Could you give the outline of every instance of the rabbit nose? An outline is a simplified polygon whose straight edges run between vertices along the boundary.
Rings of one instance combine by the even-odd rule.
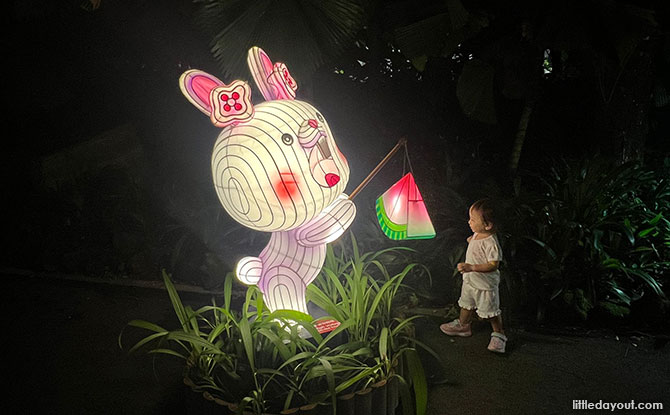
[[[334,186],[340,181],[340,177],[338,175],[331,173],[329,173],[325,175],[325,179],[329,187],[333,187]]]

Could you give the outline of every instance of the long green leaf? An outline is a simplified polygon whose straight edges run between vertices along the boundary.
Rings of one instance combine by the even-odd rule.
[[[151,335],[146,337],[140,341],[135,344],[129,351],[129,353],[133,353],[145,344],[146,344],[154,340],[162,337],[167,336],[168,332],[162,332],[160,333],[155,333]]]
[[[224,306],[225,310],[230,310],[231,299],[232,295],[232,289],[233,277],[234,279],[233,273],[228,273],[226,276],[223,289],[224,289]]]
[[[419,346],[424,350],[430,354],[441,364],[443,364],[443,358],[439,355],[430,347],[426,344],[421,341],[416,339],[417,338],[406,336],[399,336],[402,338],[406,340],[407,340],[407,342],[417,346]]]
[[[189,318],[187,315],[183,305],[175,287],[166,271],[162,269],[162,276],[172,304],[175,312],[184,330],[187,331],[188,322]]]
[[[400,393],[400,402],[402,405],[403,411],[403,415],[416,415],[415,405],[413,405],[414,401],[411,394],[409,386],[405,379],[402,376],[396,375],[394,377],[398,382],[398,389]]]
[[[663,298],[666,297],[662,289],[658,283],[649,273],[639,269],[628,268],[626,271],[629,273],[637,276],[647,283],[647,285],[651,287],[657,295]]]
[[[337,399],[335,388],[335,377],[333,371],[333,367],[327,359],[323,358],[318,358],[324,368],[327,382],[329,390],[331,396],[331,400],[333,413],[337,412],[336,411],[336,407]]]
[[[188,342],[193,347],[202,347],[206,349],[207,353],[222,354],[220,353],[224,353],[220,350],[212,343],[203,338],[187,332],[179,331],[172,331],[167,334],[166,338],[170,340],[180,340]]]
[[[360,381],[369,377],[375,373],[376,367],[367,367],[369,368],[364,368],[358,373],[354,376],[341,383],[336,386],[336,393],[340,393],[350,387],[356,384]]]
[[[423,317],[425,317],[420,315],[416,315],[407,318],[400,321],[398,325],[394,327],[390,334],[391,336],[395,336],[402,332],[406,327],[412,325],[413,321]]]
[[[527,239],[535,243],[541,247],[545,249],[546,252],[550,255],[553,260],[556,260],[557,256],[554,250],[550,247],[544,242],[536,238],[528,236],[523,236],[523,238]]]
[[[128,323],[129,327],[130,326],[147,329],[148,330],[158,332],[167,332],[167,330],[153,323],[148,322],[143,320],[133,320]]]
[[[178,353],[171,349],[168,349],[162,348],[160,349],[153,349],[147,352],[147,353],[152,354],[164,354],[178,357],[182,359],[187,360],[187,357]]]
[[[264,336],[269,339],[284,360],[289,359],[292,355],[290,351],[281,338],[274,333],[270,330],[266,328],[261,328],[257,330],[259,334]]]
[[[254,346],[252,337],[250,329],[249,321],[244,317],[239,320],[239,328],[242,342],[252,373],[256,370],[255,366],[254,351]]]
[[[315,353],[310,351],[305,351],[295,355],[289,359],[284,362],[279,368],[280,370],[294,363],[295,362],[309,358],[315,355]]]
[[[388,327],[383,327],[380,334],[379,341],[379,355],[381,360],[383,361],[387,360],[388,356],[388,349],[389,331]]]
[[[423,366],[416,350],[413,349],[406,353],[409,374],[412,380],[412,384],[414,392],[416,407],[416,415],[425,415],[427,408],[427,394],[428,396],[426,378]]]

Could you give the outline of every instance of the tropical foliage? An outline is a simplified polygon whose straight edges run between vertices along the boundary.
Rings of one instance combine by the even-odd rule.
[[[413,252],[409,248],[395,247],[360,254],[355,237],[351,234],[352,246],[351,257],[345,257],[343,249],[338,256],[334,254],[332,247],[328,246],[328,255],[322,271],[324,276],[308,287],[308,298],[347,327],[347,338],[351,341],[370,345],[371,349],[379,353],[374,356],[375,380],[381,380],[399,377],[403,383],[408,382],[413,387],[417,413],[424,413],[427,402],[427,388],[425,376],[417,350],[417,346],[439,358],[430,349],[414,337],[412,322],[421,316],[408,317],[399,306],[408,302],[411,291],[403,282],[410,275],[418,275],[422,278],[430,278],[430,273],[426,267],[417,263],[409,263],[396,260],[404,257],[402,253]],[[408,405],[411,400],[408,396],[403,401],[406,413],[410,412]],[[393,273],[392,268],[400,268],[397,273]],[[387,267],[387,263],[395,266]]]
[[[273,59],[287,63],[299,81],[307,82],[313,72],[326,60],[338,56],[364,24],[364,11],[357,0],[335,0],[326,2],[289,0],[282,2],[276,2],[263,0],[243,1],[197,0],[201,5],[198,15],[199,24],[211,37],[211,51],[226,75],[247,77],[246,58],[248,49],[253,46],[262,46]]]
[[[619,165],[601,158],[576,160],[558,159],[545,175],[528,175],[524,178],[527,182],[508,206],[509,215],[507,248],[512,258],[506,278],[511,293],[515,293],[519,302],[536,305],[541,315],[547,307],[568,307],[584,318],[595,308],[620,316],[627,315],[633,303],[644,296],[666,297],[670,262],[670,188],[667,171],[670,161],[666,158],[665,165],[654,171],[634,163]]]

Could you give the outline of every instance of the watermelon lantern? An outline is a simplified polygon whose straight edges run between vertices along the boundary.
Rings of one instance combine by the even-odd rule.
[[[427,211],[422,197],[416,184],[412,173],[410,171],[376,200],[376,213],[381,228],[385,235],[393,240],[418,239],[429,239],[435,237],[435,231]]]
[[[434,238],[436,234],[423,200],[413,176],[407,148],[407,140],[403,137],[396,145],[350,195],[349,200],[353,199],[372,179],[399,149],[404,148],[405,152],[405,159],[410,167],[410,171],[376,200],[376,214],[381,228],[385,235],[393,240],[422,239]]]

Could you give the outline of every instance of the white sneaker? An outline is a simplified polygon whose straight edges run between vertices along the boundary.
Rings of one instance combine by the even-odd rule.
[[[507,338],[506,336],[500,333],[496,332],[492,332],[490,342],[487,348],[490,351],[497,353],[505,353],[505,349]]]
[[[456,319],[450,322],[440,325],[440,330],[444,333],[450,336],[468,337],[472,335],[471,328],[471,323],[465,324],[461,324],[459,319]]]

